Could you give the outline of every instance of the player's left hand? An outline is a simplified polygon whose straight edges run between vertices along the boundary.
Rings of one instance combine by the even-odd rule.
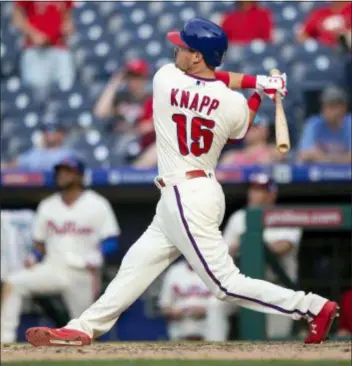
[[[260,92],[261,95],[265,95],[271,99],[271,100],[275,101],[275,96],[276,92],[279,92],[283,98],[288,94],[287,87],[287,76],[285,72],[283,74],[271,76],[259,75],[257,77],[257,85],[256,89]]]

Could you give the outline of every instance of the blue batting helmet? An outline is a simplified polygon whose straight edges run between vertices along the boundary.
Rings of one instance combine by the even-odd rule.
[[[70,157],[66,157],[61,160],[56,164],[55,163],[54,169],[55,173],[62,167],[66,167],[71,169],[77,172],[82,175],[84,174],[85,169],[85,165],[83,161],[79,157],[75,156],[68,156]]]
[[[200,52],[203,56],[208,66],[216,67],[220,65],[228,48],[228,39],[223,29],[211,21],[199,18],[193,18],[185,23],[183,30],[168,32],[167,37],[169,41],[177,46],[194,50]]]

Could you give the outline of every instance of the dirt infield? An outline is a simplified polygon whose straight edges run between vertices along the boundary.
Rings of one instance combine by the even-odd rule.
[[[284,359],[299,360],[350,360],[352,351],[350,342],[329,342],[319,345],[311,345],[307,346],[301,343],[295,342],[279,342],[261,343],[236,342],[232,343],[118,343],[108,344],[96,343],[91,346],[82,348],[58,347],[60,348],[42,347],[35,347],[20,344],[8,346],[1,346],[1,362],[16,361],[59,360],[76,360],[119,359],[211,359],[224,360],[228,359],[255,360],[261,359],[272,360],[280,360]]]

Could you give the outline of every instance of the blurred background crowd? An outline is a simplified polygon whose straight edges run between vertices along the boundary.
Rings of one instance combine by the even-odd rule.
[[[228,35],[230,46],[222,69],[249,74],[268,74],[273,67],[287,73],[289,93],[284,102],[291,135],[292,150],[286,155],[278,154],[275,147],[274,108],[270,100],[263,102],[255,125],[251,128],[243,142],[225,148],[219,163],[233,168],[280,163],[305,164],[314,163],[351,164],[351,98],[352,92],[351,1],[213,1],[209,2],[181,1],[9,1],[0,3],[1,17],[1,59],[0,76],[1,98],[0,120],[1,128],[1,169],[18,168],[35,171],[49,171],[60,161],[75,154],[81,156],[88,168],[117,168],[121,167],[152,168],[156,166],[156,156],[151,83],[154,72],[162,65],[173,61],[173,49],[165,40],[166,31],[182,28],[185,21],[196,16],[207,18],[221,25]],[[181,260],[156,282],[122,318],[106,339],[115,340],[193,339],[222,340],[238,338],[237,307],[225,305],[215,299],[186,262]],[[340,302],[342,315],[336,335],[352,335],[351,242],[346,232],[333,231],[309,232],[298,227],[264,229],[265,258],[270,262],[271,271],[265,271],[265,278],[290,288],[313,289]],[[294,181],[282,196],[273,178],[265,174],[254,177],[244,192],[227,194],[228,210],[225,217],[224,238],[234,259],[239,260],[241,236],[246,232],[245,208],[274,206],[279,198],[285,203],[345,203],[343,194],[333,193],[333,184],[329,196],[311,194],[309,184],[302,195],[293,189]],[[32,234],[36,206],[49,191],[30,194],[20,186],[1,214],[1,280],[7,281],[7,265],[16,270],[23,268],[26,253],[30,252],[33,245]],[[114,276],[122,256],[145,228],[154,214],[154,193],[142,195],[145,186],[138,186],[132,195],[126,197],[114,186],[106,194],[121,225],[121,238],[116,242],[118,257],[106,256],[102,278],[105,285]],[[25,302],[22,310],[24,314],[18,330],[19,339],[23,339],[23,329],[34,324],[45,324],[43,313],[57,326],[63,326],[71,315],[60,297],[34,298],[34,302]],[[287,317],[286,321],[267,318],[267,331],[270,338],[297,336],[302,330]]]
[[[15,1],[1,3],[1,166],[35,169],[49,169],[55,161],[70,151],[79,151],[91,167],[113,167],[127,165],[142,167],[156,166],[155,138],[152,120],[151,82],[153,74],[161,65],[172,61],[172,48],[166,43],[165,34],[168,30],[181,27],[185,21],[195,16],[208,18],[220,24],[228,35],[231,44],[223,69],[252,74],[267,74],[271,68],[277,67],[288,74],[289,94],[285,101],[294,150],[287,156],[278,155],[273,147],[273,107],[268,101],[260,109],[260,122],[250,132],[244,142],[225,151],[221,163],[226,164],[250,164],[282,161],[319,162],[350,162],[351,142],[351,116],[348,111],[352,81],[351,70],[351,3],[342,1],[225,1],[203,2],[181,1],[150,2],[126,1],[111,2],[67,1],[58,2]]]

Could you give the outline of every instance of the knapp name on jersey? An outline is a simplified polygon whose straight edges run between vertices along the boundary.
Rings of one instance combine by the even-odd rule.
[[[192,93],[189,91],[172,88],[170,97],[171,105],[172,106],[183,108],[202,113],[202,112],[208,115],[219,107],[220,103],[218,99],[209,97],[210,96],[204,95],[200,96],[198,92]]]

